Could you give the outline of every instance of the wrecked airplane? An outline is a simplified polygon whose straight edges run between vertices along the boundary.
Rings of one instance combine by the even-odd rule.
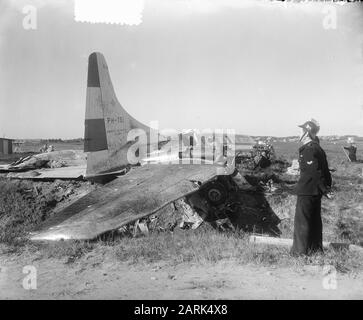
[[[30,236],[31,240],[92,239],[154,213],[172,202],[201,190],[212,203],[219,204],[225,200],[225,195],[232,186],[231,177],[236,174],[234,164],[236,152],[250,150],[255,142],[250,138],[222,132],[187,132],[176,134],[162,133],[141,123],[128,114],[116,98],[106,62],[102,54],[93,52],[89,58],[87,88],[84,151],[88,156],[74,153],[65,167],[37,170],[40,178],[59,177],[63,168],[63,177],[75,177],[83,170],[85,179],[107,182],[101,187],[79,199],[49,220]],[[26,167],[31,168],[33,162],[49,160],[42,154],[21,161],[8,167],[8,171],[20,171]]]

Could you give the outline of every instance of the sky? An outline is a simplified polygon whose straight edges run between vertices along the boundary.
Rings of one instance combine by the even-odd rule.
[[[125,109],[141,122],[159,121],[159,128],[187,129],[194,128],[234,129],[239,133],[254,135],[287,136],[300,134],[297,125],[314,117],[321,125],[320,135],[363,135],[363,4],[284,3],[276,1],[198,0],[133,0],[134,7],[130,7],[130,0],[123,0],[123,6],[102,13],[102,8],[92,7],[87,13],[84,0],[1,0],[0,5],[0,135],[12,138],[77,138],[83,136],[86,92],[87,62],[89,54],[96,51],[104,53],[118,99]],[[24,19],[29,22],[27,4],[36,9],[36,29],[24,29]],[[103,7],[111,4],[114,0],[102,0]],[[98,19],[114,23],[89,23]]]

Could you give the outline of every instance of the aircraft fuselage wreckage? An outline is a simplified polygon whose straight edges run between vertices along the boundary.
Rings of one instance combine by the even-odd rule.
[[[205,190],[212,196],[211,201],[219,202],[216,184],[216,180],[231,177],[235,172],[234,162],[236,153],[252,149],[254,140],[246,136],[236,135],[229,131],[185,131],[180,133],[159,131],[141,123],[128,114],[116,98],[106,62],[102,54],[93,52],[89,57],[84,146],[86,166],[80,161],[77,166],[72,165],[72,170],[85,167],[84,178],[97,181],[110,181],[76,201],[59,213],[45,222],[37,232],[33,232],[30,237],[33,240],[92,239],[109,231],[116,230],[129,223],[152,214],[174,201],[200,190]],[[54,169],[50,176],[57,176]],[[218,183],[219,187],[228,184]],[[48,175],[43,173],[43,179]]]

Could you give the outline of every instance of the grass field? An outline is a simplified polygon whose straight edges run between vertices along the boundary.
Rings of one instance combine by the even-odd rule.
[[[265,246],[257,246],[247,242],[248,233],[242,231],[230,232],[219,232],[207,224],[194,231],[177,230],[173,232],[151,232],[150,236],[137,238],[125,237],[112,241],[99,240],[91,242],[69,242],[40,245],[27,242],[24,236],[74,198],[95,187],[88,183],[74,182],[35,183],[28,181],[11,181],[0,179],[0,240],[3,253],[37,252],[44,257],[66,258],[70,261],[74,261],[98,247],[104,248],[117,259],[135,264],[143,262],[167,261],[173,264],[189,262],[203,263],[214,263],[225,260],[233,260],[240,264],[251,263],[273,265],[296,266],[304,264],[325,264],[329,262],[344,272],[362,269],[363,263],[356,254],[349,252],[328,250],[325,255],[319,255],[309,258],[293,258],[289,256],[287,248],[281,248]],[[362,164],[353,164],[348,162],[341,148],[344,143],[321,143],[326,150],[330,166],[336,170],[333,174],[335,196],[334,200],[323,200],[322,210],[324,230],[324,240],[360,244],[363,240],[363,187]],[[282,220],[278,226],[282,237],[292,238],[294,213],[296,197],[291,186],[275,194],[266,194],[265,198],[271,208]],[[298,143],[274,143],[278,158],[286,160],[290,162],[297,157]],[[56,146],[56,150],[78,148],[78,144],[62,144]],[[270,168],[263,173],[282,174]],[[358,146],[358,150],[363,150],[363,144]]]
[[[49,217],[55,214],[70,203],[98,186],[87,182],[71,181],[39,182],[8,180],[0,176],[0,268],[0,285],[3,270],[8,270],[4,287],[0,294],[0,298],[30,298],[29,294],[18,285],[22,275],[19,271],[26,264],[36,265],[41,272],[39,290],[33,293],[32,298],[117,298],[121,297],[135,299],[179,298],[183,299],[254,298],[362,298],[363,268],[363,257],[353,251],[327,249],[324,254],[296,258],[289,255],[289,248],[254,244],[247,241],[251,232],[264,233],[264,228],[258,228],[262,217],[278,216],[281,220],[277,226],[283,238],[292,238],[296,197],[293,191],[296,178],[288,178],[284,172],[293,159],[297,158],[299,144],[290,142],[277,142],[274,146],[279,162],[264,170],[252,173],[243,170],[254,184],[272,179],[278,192],[252,193],[240,192],[234,196],[242,203],[242,210],[238,211],[237,220],[242,224],[248,224],[248,228],[222,231],[205,222],[197,230],[186,230],[178,228],[150,229],[149,235],[133,237],[130,233],[115,237],[109,235],[93,241],[65,241],[50,243],[34,243],[27,240],[26,235]],[[363,244],[363,163],[349,163],[341,148],[344,142],[332,143],[322,141],[322,146],[326,150],[330,167],[335,170],[333,176],[334,200],[323,199],[322,210],[324,241],[330,241]],[[330,293],[322,289],[321,280],[326,266],[332,266],[340,276],[339,285],[340,290]],[[158,221],[165,222],[164,226],[178,223],[178,217],[166,210],[169,216],[160,212]],[[56,150],[81,149],[81,143],[62,144],[55,144]],[[27,151],[36,151],[39,145],[29,143]],[[363,142],[359,142],[358,150],[363,151]],[[363,159],[363,154],[358,152],[358,158]],[[238,286],[242,278],[244,286]]]

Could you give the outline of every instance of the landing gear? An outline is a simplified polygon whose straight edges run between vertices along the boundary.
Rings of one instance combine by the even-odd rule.
[[[224,185],[221,183],[216,181],[209,184],[204,191],[205,193],[206,198],[209,203],[215,206],[217,206],[225,202],[227,198],[227,192]]]
[[[207,200],[209,204],[216,207],[226,203],[229,196],[229,193],[234,191],[238,188],[236,184],[233,180],[231,176],[219,176],[216,180],[207,184],[201,191],[203,197]]]

